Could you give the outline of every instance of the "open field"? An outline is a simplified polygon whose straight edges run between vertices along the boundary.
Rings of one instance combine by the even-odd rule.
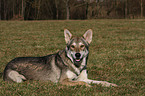
[[[84,21],[0,21],[0,96],[37,96],[35,95],[42,96],[49,96],[47,95],[56,96],[54,95],[61,96],[66,96],[70,95],[75,96],[119,96],[144,96],[145,88],[145,20],[88,20]],[[89,78],[92,79],[101,80],[111,82],[120,86],[116,87],[103,87],[100,85],[94,85],[90,88],[83,86],[72,86],[74,87],[67,86],[63,86],[60,84],[54,84],[50,82],[34,81],[27,81],[23,83],[18,84],[16,83],[12,83],[4,82],[2,78],[2,74],[5,67],[8,62],[12,59],[16,57],[29,56],[42,56],[57,52],[59,50],[65,48],[65,44],[63,30],[65,28],[69,29],[74,35],[82,35],[87,29],[91,28],[93,31],[93,40],[90,46],[90,54],[88,62],[88,70]]]

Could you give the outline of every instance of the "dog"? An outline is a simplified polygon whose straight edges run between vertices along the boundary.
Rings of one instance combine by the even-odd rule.
[[[65,85],[73,86],[77,85],[81,85],[90,86],[91,83],[98,84],[100,84],[107,87],[110,86],[118,86],[115,84],[104,81],[99,81],[88,79],[87,68],[87,63],[89,52],[89,46],[92,40],[92,35],[93,33],[91,29],[87,30],[83,36],[82,37],[72,36],[72,35],[68,29],[64,29],[64,33],[66,45],[66,48],[63,50],[58,51],[56,54],[53,54],[41,57],[19,57],[14,59],[7,64],[4,70],[3,79],[6,81],[11,81],[15,82],[20,83],[27,80],[34,80],[51,81],[55,83],[59,83]]]

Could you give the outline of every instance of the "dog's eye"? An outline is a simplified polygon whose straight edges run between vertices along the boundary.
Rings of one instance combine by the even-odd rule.
[[[79,46],[82,48],[83,48],[86,46],[84,45]]]
[[[75,46],[73,45],[71,45],[71,48],[75,48]]]

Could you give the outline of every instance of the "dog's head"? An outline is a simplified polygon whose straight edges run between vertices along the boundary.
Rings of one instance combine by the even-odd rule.
[[[66,50],[67,55],[76,66],[79,67],[80,63],[82,62],[83,58],[88,56],[89,50],[88,51],[89,45],[91,43],[92,39],[92,31],[91,29],[87,30],[85,34],[84,33],[83,37],[78,37],[72,36],[72,35],[69,30],[65,29],[64,32],[65,40],[67,45]]]

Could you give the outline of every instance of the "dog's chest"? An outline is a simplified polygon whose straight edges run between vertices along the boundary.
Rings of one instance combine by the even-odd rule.
[[[69,77],[69,80],[72,80],[77,78],[77,75],[73,72],[69,70],[67,70],[66,74],[68,79]]]

